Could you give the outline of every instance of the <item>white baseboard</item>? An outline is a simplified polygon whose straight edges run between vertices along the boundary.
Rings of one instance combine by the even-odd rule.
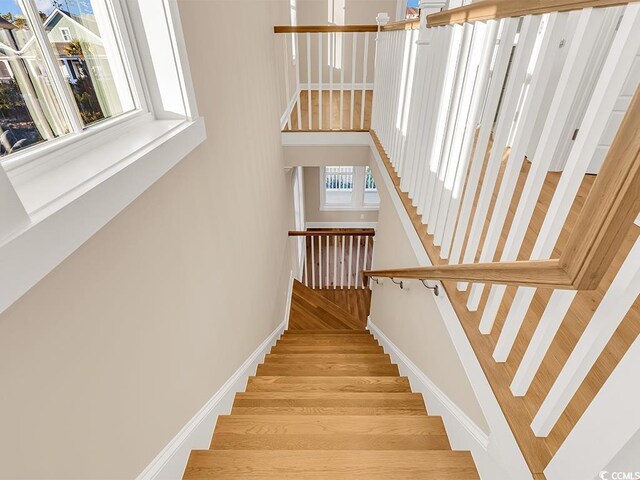
[[[182,478],[190,452],[195,449],[208,449],[213,432],[218,416],[229,414],[236,393],[245,389],[248,377],[255,373],[257,366],[275,343],[286,327],[288,322],[293,282],[293,273],[290,277],[284,319],[276,328],[257,348],[238,369],[165,447],[156,457],[138,476],[136,480],[174,480]]]
[[[441,416],[443,420],[453,450],[467,450],[471,452],[481,477],[488,480],[510,478],[492,457],[489,448],[489,436],[419,368],[369,319],[367,327],[398,366],[401,374],[408,377],[413,391],[422,393],[429,414]]]
[[[305,228],[374,228],[377,226],[377,222],[306,222]]]

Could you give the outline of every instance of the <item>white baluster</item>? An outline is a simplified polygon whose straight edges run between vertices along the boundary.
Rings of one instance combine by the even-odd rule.
[[[503,19],[500,42],[498,46],[494,68],[491,78],[488,92],[482,115],[480,128],[471,164],[455,235],[450,257],[450,263],[459,263],[462,251],[463,244],[466,238],[472,208],[474,203],[487,148],[493,127],[493,121],[495,117],[503,87],[506,73],[519,19]]]
[[[445,177],[448,171],[454,167],[450,164],[457,162],[457,158],[451,160],[451,150],[454,134],[458,128],[457,124],[459,115],[463,106],[462,102],[462,88],[467,71],[469,56],[474,30],[474,24],[465,24],[454,29],[454,35],[452,41],[456,55],[456,61],[451,61],[445,82],[453,84],[449,114],[445,122],[444,137],[437,175],[434,178],[434,186],[426,206],[427,232],[432,235],[435,233],[437,218],[442,197]]]
[[[351,77],[350,100],[350,115],[349,128],[353,131],[354,117],[354,110],[355,90],[356,68],[357,44],[358,33],[354,32],[351,36],[352,40]]]
[[[490,65],[495,47],[499,24],[496,20],[487,21],[487,33],[483,43],[482,52],[478,67],[478,72],[473,91],[470,110],[464,130],[464,135],[460,152],[458,156],[459,160],[452,183],[451,200],[447,213],[446,224],[444,228],[441,246],[441,259],[449,257],[461,202],[463,190],[471,157],[476,132],[476,128],[480,118],[490,76]]]
[[[640,293],[640,240],[637,240],[596,310],[591,320],[560,373],[532,422],[531,428],[538,437],[547,436],[573,397]],[[640,29],[640,25],[636,24],[634,28]],[[623,28],[621,24],[619,31]]]
[[[333,129],[334,112],[333,109],[333,80],[335,65],[336,46],[335,45],[335,33],[331,31],[328,35],[329,45],[328,51],[329,55],[329,120],[329,130]]]
[[[330,235],[327,235],[326,254],[326,287],[329,288],[330,286]]]
[[[312,288],[315,289],[315,253],[314,236],[311,236],[311,272],[312,284]]]
[[[544,220],[532,252],[531,259],[542,259],[549,258],[561,232],[592,158],[605,129],[616,102],[633,65],[640,46],[640,4],[630,4],[627,8],[612,44],[578,134]],[[530,291],[519,289],[516,295],[518,302],[514,301],[507,317],[494,351],[495,361],[505,361],[510,351],[534,296]]]
[[[342,238],[341,249],[341,273],[340,288],[344,288],[345,280],[344,276],[345,270],[345,252],[346,238],[343,234]]]
[[[568,13],[550,14],[544,32],[530,86],[522,108],[520,123],[514,139],[511,152],[509,156],[484,243],[479,262],[489,262],[493,261],[519,177],[528,146],[530,145],[535,124],[540,114],[539,106],[543,103],[544,96],[548,94],[550,76],[558,56],[561,50],[560,43],[565,31]],[[468,300],[469,310],[477,310],[483,291],[484,284],[474,284],[471,289]]]
[[[307,52],[307,83],[308,105],[308,130],[312,130],[312,110],[311,87],[312,78],[311,75],[311,35],[308,31],[306,34]]]
[[[354,284],[354,288],[358,288],[358,284],[361,270],[360,267],[360,257],[361,241],[361,237],[357,235],[356,239],[357,243],[356,264],[355,279]]]
[[[537,15],[524,18],[512,65],[508,76],[506,88],[503,95],[496,127],[489,157],[487,161],[479,196],[476,203],[475,212],[466,246],[463,263],[474,263],[477,254],[497,179],[518,104],[526,78],[527,70],[537,35],[541,17]],[[458,290],[466,290],[467,282],[458,282]],[[466,306],[478,308],[476,302],[471,302]]]
[[[334,267],[333,269],[334,271],[333,286],[335,290],[337,287],[337,276],[338,266],[337,262],[338,244],[338,236],[334,236],[333,238],[334,244]]]
[[[307,249],[307,237],[305,236],[303,237],[304,241],[304,275],[305,273],[304,280],[305,286],[309,286],[308,279],[308,258],[307,258],[309,253]]]
[[[368,262],[369,238],[370,237],[366,236],[364,238],[365,242],[364,253],[363,266],[363,270],[369,270],[370,268],[370,264],[369,266]],[[364,280],[363,279],[362,288],[365,288]]]
[[[364,43],[364,54],[363,75],[363,79],[361,104],[361,124],[360,129],[364,129],[364,118],[366,98],[366,85],[367,79],[368,57],[369,34],[365,32],[364,35],[365,36]]]
[[[289,74],[289,58],[287,44],[287,40],[288,36],[283,36],[283,53],[284,69],[285,73],[284,77],[285,83],[286,107],[286,123],[288,130],[291,130],[291,111],[289,108],[289,103],[291,99],[290,91]]]
[[[323,64],[323,56],[322,52],[323,34],[318,32],[318,64],[319,88],[318,92],[319,112],[319,130],[323,130],[323,82],[322,78]]]
[[[322,289],[323,287],[323,267],[322,244],[322,237],[320,234],[318,237],[318,280],[319,288]]]
[[[345,59],[345,50],[344,33],[340,32],[339,34],[340,38],[341,56],[341,61],[340,84],[340,104],[339,121],[339,125],[338,130],[343,130],[344,127],[343,122],[344,96],[344,81]]]
[[[300,72],[300,55],[299,40],[299,34],[295,33],[292,36],[292,42],[295,42],[296,50],[298,53],[296,60],[296,94],[297,98],[296,102],[297,116],[297,129],[302,131],[301,108],[301,95]]]
[[[351,288],[351,282],[353,254],[353,235],[349,236],[350,242],[348,260],[348,287],[346,288]]]
[[[516,260],[527,231],[555,151],[560,140],[560,134],[566,121],[578,91],[578,86],[588,63],[589,54],[593,49],[596,39],[597,26],[600,22],[605,9],[586,9],[572,14],[578,16],[578,22],[569,46],[569,50],[546,119],[537,149],[531,160],[531,168],[527,176],[501,257],[502,262]],[[489,296],[480,323],[480,332],[490,333],[506,289],[505,285],[492,285]],[[524,291],[519,293],[520,297],[525,295]]]

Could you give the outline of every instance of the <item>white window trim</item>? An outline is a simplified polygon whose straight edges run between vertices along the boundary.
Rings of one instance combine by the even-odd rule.
[[[73,41],[73,37],[69,28],[67,27],[59,27],[60,33],[64,41],[67,42]]]
[[[380,208],[380,204],[368,204],[364,203],[364,196],[365,174],[366,166],[354,166],[352,198],[350,204],[326,204],[326,167],[320,167],[320,173],[319,177],[320,183],[320,211],[378,211]]]
[[[115,0],[119,24],[127,27],[123,35],[130,35],[139,43],[126,53],[131,68],[146,72],[147,81],[142,75],[131,77],[141,82],[136,86],[143,109],[103,122],[76,135],[70,135],[35,146],[4,162],[0,174],[0,312],[5,310],[182,159],[206,138],[204,122],[198,115],[176,0],[161,0],[152,2],[127,0],[124,8],[120,8],[120,0]],[[159,71],[163,74],[163,84],[158,84]],[[152,106],[152,113],[146,109],[146,105]]]

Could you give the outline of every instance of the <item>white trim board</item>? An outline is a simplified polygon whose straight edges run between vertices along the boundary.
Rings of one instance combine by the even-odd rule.
[[[300,93],[300,89],[297,89],[293,94],[291,98],[288,103],[286,108],[280,119],[280,127],[283,131],[286,125],[287,125],[288,121],[292,114],[298,98],[298,96]],[[294,126],[292,120],[292,128]]]
[[[236,371],[149,464],[137,477],[136,480],[174,480],[182,477],[191,451],[195,449],[207,449],[210,444],[213,432],[218,416],[229,414],[236,391],[244,391],[249,376],[254,374],[258,365],[285,329],[288,324],[293,284],[293,272],[291,272],[284,319],[276,328],[256,349]]]
[[[402,375],[409,377],[413,391],[422,393],[430,414],[442,416],[449,436],[454,449],[470,449],[475,452],[476,448],[481,448],[485,456],[489,441],[488,435],[472,420],[421,370],[369,319],[367,327],[391,357],[393,363],[397,364]]]
[[[529,469],[490,385],[471,346],[445,290],[442,288],[438,297],[433,298],[439,311],[479,403],[490,429],[487,456],[475,458],[481,476],[489,480],[507,478],[511,480],[531,480],[532,476]],[[431,262],[408,215],[374,143],[369,135],[371,155],[382,180],[378,185],[382,183],[387,190],[420,266],[432,266]],[[495,474],[496,470],[504,473]],[[487,463],[482,462],[486,457]],[[503,475],[506,471],[510,475]]]
[[[368,228],[374,228],[377,226],[377,222],[305,222],[305,228]]]
[[[313,83],[300,83],[300,91],[308,90],[315,91],[320,90],[320,86],[322,85],[322,90],[325,91],[342,91],[340,90],[348,91],[352,90],[356,91],[367,90],[373,90],[375,84],[371,83],[346,83],[333,83],[331,86],[328,82],[326,83],[324,82],[321,84],[317,82]]]

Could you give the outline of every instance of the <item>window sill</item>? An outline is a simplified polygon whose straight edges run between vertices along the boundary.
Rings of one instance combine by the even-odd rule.
[[[0,242],[0,313],[7,308],[181,160],[207,137],[202,117],[193,121],[177,120],[155,120],[148,114],[138,116],[103,133],[55,150],[47,155],[47,161],[37,161],[7,168],[7,173],[29,216],[30,224]]]

